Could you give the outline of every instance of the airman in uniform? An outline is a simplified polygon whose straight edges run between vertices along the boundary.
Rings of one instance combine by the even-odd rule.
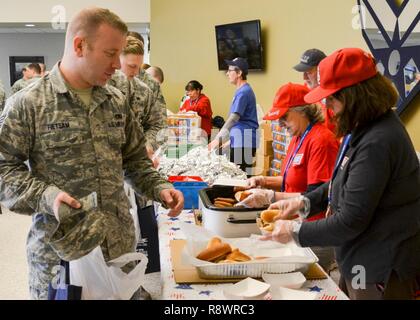
[[[128,182],[136,192],[140,192],[170,208],[169,214],[174,216],[179,214],[183,206],[183,195],[159,176],[147,155],[144,136],[124,95],[113,87],[106,85],[115,70],[120,68],[119,54],[125,45],[127,28],[123,21],[107,9],[91,8],[82,10],[73,18],[68,27],[63,59],[57,63],[50,73],[32,85],[20,91],[4,111],[0,119],[0,201],[12,211],[32,215],[33,221],[27,240],[27,253],[29,268],[29,285],[32,299],[43,299],[47,298],[48,286],[54,276],[52,270],[61,260],[82,256],[95,246],[100,244],[106,261],[135,250],[135,242],[133,221],[129,211],[129,203],[123,187],[124,181]],[[97,199],[96,209],[84,212],[81,199],[93,194]],[[78,234],[67,233],[69,224],[75,224]],[[63,215],[64,209],[75,211],[74,215]],[[24,161],[29,161],[29,170]]]
[[[141,67],[136,77],[144,83],[152,90],[156,103],[161,109],[165,116],[165,118],[167,114],[166,103],[162,93],[160,84],[149,74],[145,72],[147,71]],[[144,39],[140,34],[136,32],[130,31],[127,35],[134,37],[140,41],[144,45]],[[140,66],[142,66],[144,58],[144,52],[141,56]]]
[[[160,104],[156,103],[156,98],[151,89],[146,84],[142,82],[136,77],[141,66],[140,61],[141,57],[144,53],[142,43],[135,38],[129,36],[127,39],[127,44],[124,49],[120,58],[122,67],[121,71],[117,70],[112,77],[109,83],[118,89],[128,97],[129,103],[133,110],[143,129],[146,139],[146,146],[150,155],[158,148],[156,137],[159,131],[167,127],[166,118],[166,112],[162,112],[162,108]]]

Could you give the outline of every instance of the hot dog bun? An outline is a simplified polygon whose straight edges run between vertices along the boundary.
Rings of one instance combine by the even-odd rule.
[[[266,223],[270,223],[274,222],[274,218],[278,215],[279,215],[281,211],[279,210],[265,210],[261,212],[260,217],[264,225]]]
[[[233,204],[229,202],[227,202],[216,200],[214,203],[215,206],[219,205],[223,207],[233,207]]]
[[[235,199],[239,202],[243,201],[244,200],[250,195],[252,194],[248,191],[239,191],[235,193]]]
[[[222,240],[221,239],[217,237],[213,237],[213,239],[212,237],[208,243],[207,248],[208,249],[217,245],[221,244],[222,242]]]
[[[231,198],[227,198],[219,197],[214,200],[216,202],[218,201],[225,202],[233,204],[237,203],[236,202],[236,200]]]
[[[243,253],[238,250],[240,249],[234,249],[231,253],[227,255],[226,260],[230,260],[238,262],[243,262],[250,261],[251,259],[250,257]]]
[[[268,232],[272,232],[274,229],[274,224],[273,222],[271,223],[266,224],[261,228],[264,230]]]
[[[228,254],[232,252],[232,250],[229,244],[225,243],[221,243],[213,246],[209,248],[207,248],[202,251],[197,255],[197,259],[203,260],[211,262],[219,260],[224,257]]]

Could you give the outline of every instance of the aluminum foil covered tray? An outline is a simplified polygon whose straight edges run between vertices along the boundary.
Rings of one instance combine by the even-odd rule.
[[[197,147],[190,151],[184,156],[178,159],[171,159],[164,156],[161,158],[158,170],[163,177],[167,178],[170,176],[199,176],[210,185],[213,185],[214,181],[218,179],[246,179],[246,173],[241,170],[237,165],[229,161],[225,156],[217,155],[213,152],[209,152],[206,147]]]

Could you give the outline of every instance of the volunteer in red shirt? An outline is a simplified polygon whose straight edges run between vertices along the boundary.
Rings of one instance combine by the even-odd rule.
[[[304,100],[304,96],[310,92],[307,86],[289,83],[281,87],[277,93],[271,110],[264,118],[264,120],[278,120],[283,127],[287,129],[292,138],[281,171],[281,176],[275,177],[258,176],[248,179],[251,195],[238,205],[250,207],[261,207],[282,199],[297,197],[303,193],[310,192],[331,179],[338,151],[339,144],[334,134],[324,126],[322,112],[318,105],[312,104],[308,105]],[[310,247],[319,259],[319,263],[326,272],[330,272],[334,267],[334,253],[332,248]],[[308,221],[319,220],[325,218],[325,211],[313,215]]]
[[[335,136],[324,126],[322,113],[317,105],[308,105],[304,100],[304,96],[311,91],[304,85],[290,83],[281,87],[277,93],[271,110],[263,119],[268,120],[279,120],[281,125],[287,129],[292,138],[281,171],[281,176],[275,177],[258,176],[248,179],[250,188],[260,187],[272,190],[258,189],[252,189],[253,194],[242,203],[246,206],[266,205],[270,202],[284,197],[283,192],[300,194],[311,191],[331,179],[339,146]],[[323,218],[326,214],[323,212],[314,216],[312,220]],[[280,191],[275,193],[271,190]],[[288,193],[288,197],[293,196]]]
[[[299,64],[295,65],[293,68],[297,71],[303,73],[303,78],[306,86],[311,90],[312,90],[319,86],[318,75],[318,65],[326,56],[324,52],[318,49],[310,49],[305,51],[301,57]],[[324,102],[316,103],[321,107],[324,117],[324,124],[329,130],[335,134],[335,130],[336,126],[333,118],[334,114],[333,110],[327,108]]]
[[[192,80],[186,85],[185,89],[189,99],[185,100],[180,110],[182,112],[195,111],[201,118],[201,127],[206,133],[209,138],[211,134],[212,124],[212,113],[211,104],[209,98],[201,92],[203,90],[203,86],[196,80]]]

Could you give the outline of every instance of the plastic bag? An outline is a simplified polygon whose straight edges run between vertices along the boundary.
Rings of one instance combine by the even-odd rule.
[[[106,263],[103,256],[100,246],[99,246],[87,255],[77,260],[70,261],[70,280],[73,285],[82,287],[82,300],[129,300],[144,282],[145,276],[145,272],[148,260],[144,254],[136,252],[125,254],[117,258]],[[127,264],[140,260],[142,261],[128,274],[120,269]]]

